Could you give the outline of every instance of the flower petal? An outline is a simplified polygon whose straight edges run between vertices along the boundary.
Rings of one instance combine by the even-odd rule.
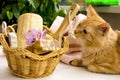
[[[30,34],[32,33],[27,32],[25,37],[26,37],[27,40],[32,39],[34,37]]]

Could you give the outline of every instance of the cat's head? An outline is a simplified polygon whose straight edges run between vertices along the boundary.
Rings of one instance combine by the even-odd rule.
[[[102,46],[102,45],[104,42],[105,37],[106,37],[109,32],[110,28],[110,26],[105,20],[100,17],[91,5],[90,5],[87,10],[87,18],[80,22],[80,23],[77,27],[75,31],[75,37],[82,43],[86,46],[97,46],[95,47],[99,46],[98,47]]]

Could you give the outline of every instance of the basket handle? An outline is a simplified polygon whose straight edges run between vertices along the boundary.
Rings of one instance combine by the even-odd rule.
[[[7,37],[9,32],[13,32],[16,33],[15,30],[17,28],[17,24],[12,24],[14,25],[7,26],[7,24],[4,20],[2,23],[2,27],[1,25],[2,29],[2,33],[4,33]]]
[[[3,32],[6,36],[7,32],[6,31],[7,27],[7,23],[4,21],[3,21],[1,26],[2,28],[2,34]]]
[[[79,5],[74,3],[69,10],[62,23],[58,29],[55,33],[55,36],[53,36],[57,39],[61,37],[62,37],[63,34],[65,30],[70,23],[70,22],[76,15],[79,10],[80,6],[79,8]]]
[[[49,29],[51,28],[46,27],[48,26],[43,25],[43,28],[47,30],[48,34],[52,36],[53,38],[55,35],[52,30]]]
[[[9,49],[10,48],[5,38],[5,35],[2,33],[0,33],[0,42],[5,49]]]

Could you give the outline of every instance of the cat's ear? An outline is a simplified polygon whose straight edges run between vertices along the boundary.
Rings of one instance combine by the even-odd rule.
[[[107,34],[109,32],[110,26],[108,23],[104,23],[100,25],[99,24],[98,28],[100,32],[100,34],[104,35],[103,36]]]
[[[90,16],[98,16],[98,15],[94,8],[90,5],[89,5],[87,9],[87,14],[88,18]]]
[[[87,9],[87,17],[93,17],[93,16],[97,18],[103,22],[105,23],[106,21],[100,17],[93,7],[90,5],[89,6]]]

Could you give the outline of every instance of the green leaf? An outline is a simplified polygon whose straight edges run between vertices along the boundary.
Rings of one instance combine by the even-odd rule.
[[[64,11],[60,11],[59,6],[59,2],[63,1],[61,0],[1,0],[0,2],[3,1],[4,1],[4,4],[0,5],[3,7],[0,9],[1,10],[0,15],[0,20],[6,20],[8,24],[9,22],[12,23],[10,22],[15,23],[13,22],[18,20],[16,20],[19,16],[20,15],[24,13],[28,13],[28,12],[40,14],[38,15],[42,16],[43,20],[44,20],[44,24],[48,24],[46,25],[50,26],[57,15],[61,15],[64,16]],[[25,6],[26,5],[28,6]]]
[[[9,11],[7,11],[7,16],[10,21],[13,17],[13,13]]]
[[[14,6],[12,13],[13,11],[14,16],[18,19],[18,18],[20,15],[20,11],[15,7]]]
[[[21,0],[20,0],[18,4],[19,11],[20,10],[22,10],[24,8],[25,4],[25,2]]]
[[[58,14],[59,16],[63,16],[63,17],[67,14],[67,10],[60,10]]]
[[[27,13],[28,12],[25,8],[22,12],[22,14]]]
[[[42,3],[40,6],[40,11],[41,13],[44,12],[44,5]]]
[[[54,8],[56,12],[59,12],[59,8],[58,4],[54,4]]]
[[[36,9],[35,5],[34,0],[28,0],[28,1],[33,7],[34,8]]]
[[[51,0],[55,3],[58,3],[62,1],[60,0]]]
[[[39,2],[41,1],[37,0],[34,0],[34,4],[36,8],[38,7],[40,3]]]
[[[66,4],[67,5],[71,6],[72,4],[72,2],[67,1]]]

